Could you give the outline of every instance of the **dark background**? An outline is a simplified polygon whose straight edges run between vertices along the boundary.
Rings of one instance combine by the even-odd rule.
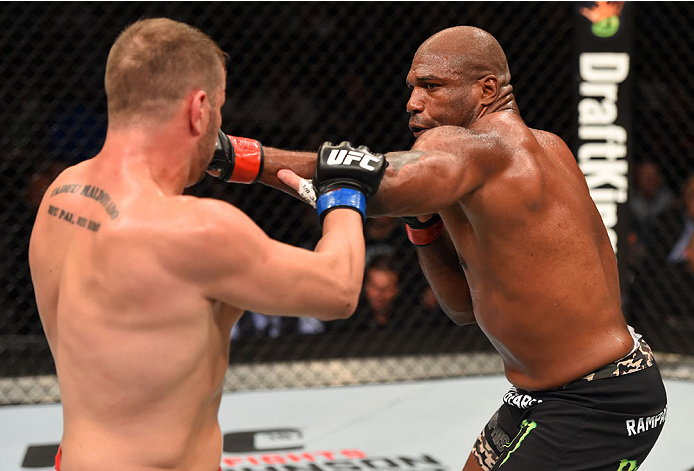
[[[464,24],[481,27],[495,35],[507,53],[517,102],[528,126],[551,131],[573,145],[577,119],[577,9],[586,3],[483,2],[293,3],[280,2],[160,3],[63,2],[59,3],[3,3],[0,10],[0,248],[0,376],[32,375],[54,371],[35,305],[27,260],[28,240],[37,205],[44,190],[60,169],[96,155],[103,141],[107,123],[103,78],[108,50],[120,31],[136,19],[163,16],[192,24],[211,36],[231,57],[228,68],[227,101],[223,110],[223,128],[227,133],[257,138],[267,146],[313,151],[325,140],[336,142],[347,139],[381,152],[407,149],[414,141],[407,127],[405,106],[409,93],[404,81],[413,54],[422,41],[443,28]],[[627,283],[623,285],[625,314],[657,351],[694,353],[694,281],[686,267],[668,265],[666,255],[681,226],[680,189],[686,177],[694,172],[694,43],[689,29],[694,20],[694,4],[686,2],[627,3],[633,14],[632,89],[630,99],[632,115],[631,162],[655,161],[661,169],[664,187],[674,194],[672,209],[647,229],[633,227],[634,250],[627,267]],[[252,323],[251,315],[244,316],[232,347],[231,362],[257,362],[311,358],[373,356],[491,350],[491,346],[476,326],[456,327],[440,312],[425,309],[419,295],[426,285],[399,220],[382,244],[397,262],[400,280],[394,315],[384,328],[370,324],[362,307],[351,320],[322,325],[323,333],[303,335],[293,319],[284,319],[275,334]],[[278,191],[262,186],[225,185],[208,177],[190,194],[223,199],[241,207],[272,237],[294,245],[313,247],[321,231],[315,216],[307,207]]]

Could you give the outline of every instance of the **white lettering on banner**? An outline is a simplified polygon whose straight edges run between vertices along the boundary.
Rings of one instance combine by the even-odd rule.
[[[315,453],[298,452],[294,453],[273,453],[261,455],[235,456],[223,457],[221,463],[223,471],[364,471],[448,471],[448,467],[432,456],[425,454],[418,456],[383,456],[367,457],[365,453],[354,450],[343,450],[340,457],[337,452],[326,451]]]
[[[579,65],[581,78],[587,82],[612,83],[616,84],[624,81],[628,75],[630,67],[630,56],[626,53],[581,53],[579,60]]]
[[[582,142],[577,153],[578,163],[585,176],[592,197],[602,217],[615,253],[617,249],[618,236],[615,229],[618,223],[617,204],[626,202],[628,190],[628,165],[626,152],[627,132],[623,127],[615,124],[619,114],[617,104],[618,84],[626,80],[630,69],[630,58],[628,53],[581,53],[579,59],[579,68],[582,81],[579,86],[579,93],[583,98],[578,103],[579,125],[578,136],[581,141],[599,141],[597,142]]]

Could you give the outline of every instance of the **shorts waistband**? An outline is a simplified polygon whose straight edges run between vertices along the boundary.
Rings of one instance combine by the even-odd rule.
[[[642,337],[637,340],[638,344],[632,352],[623,358],[614,362],[608,364],[568,384],[573,384],[578,382],[591,381],[612,377],[621,376],[636,372],[651,367],[656,363],[651,348]]]

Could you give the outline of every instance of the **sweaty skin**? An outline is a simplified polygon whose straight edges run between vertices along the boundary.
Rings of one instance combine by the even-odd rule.
[[[360,214],[351,210],[333,211],[326,216],[324,237],[313,252],[285,245],[269,238],[241,211],[226,203],[173,194],[150,179],[150,166],[123,156],[119,149],[122,142],[108,141],[102,154],[63,172],[48,189],[38,213],[30,244],[30,264],[40,314],[56,365],[64,414],[63,469],[107,469],[106,462],[127,470],[217,470],[221,456],[221,434],[217,420],[224,376],[228,365],[230,330],[246,308],[272,315],[309,315],[326,320],[348,317],[355,309],[362,280],[364,251]],[[104,207],[105,193],[115,209],[118,214],[113,220]],[[69,185],[77,191],[52,193]]]
[[[201,89],[192,90],[179,105],[173,118],[166,123],[138,121],[109,127],[104,147],[97,156],[64,171],[48,189],[39,208],[30,243],[30,266],[40,317],[57,367],[63,411],[62,470],[217,471],[221,461],[222,437],[217,418],[229,356],[230,330],[245,310],[285,316],[305,315],[327,320],[349,317],[356,307],[364,269],[364,241],[361,215],[354,210],[336,209],[325,217],[322,237],[314,252],[273,241],[239,209],[224,202],[180,195],[186,187],[200,180],[210,162],[221,118],[224,89],[222,85],[212,101]]]
[[[415,55],[406,81],[413,91],[406,107],[411,116],[409,124],[417,139],[411,151],[386,154],[390,164],[377,194],[369,202],[369,216],[425,216],[439,212],[448,234],[428,246],[417,249],[422,267],[443,309],[458,325],[476,321],[502,356],[508,380],[520,389],[535,390],[557,388],[627,354],[634,344],[621,311],[617,264],[608,236],[575,158],[562,139],[548,132],[531,129],[522,121],[513,95],[506,59],[498,43],[489,34],[470,26],[446,29],[424,42]],[[280,188],[297,187],[298,176],[284,168],[310,179],[313,154],[268,149],[263,182]]]

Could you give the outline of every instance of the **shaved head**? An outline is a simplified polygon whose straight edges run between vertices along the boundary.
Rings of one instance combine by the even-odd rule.
[[[506,57],[500,45],[492,35],[481,29],[469,26],[459,26],[440,31],[425,41],[415,53],[406,81],[412,92],[406,108],[411,116],[409,126],[417,138],[424,130],[437,126],[448,125],[468,127],[486,114],[502,110],[518,111],[510,82],[511,76]]]
[[[450,67],[451,71],[471,79],[476,80],[488,75],[495,75],[498,79],[501,86],[510,83],[511,77],[505,53],[496,39],[490,34],[479,28],[468,26],[457,26],[440,31],[425,41],[416,52],[416,56],[424,54],[438,57]]]

